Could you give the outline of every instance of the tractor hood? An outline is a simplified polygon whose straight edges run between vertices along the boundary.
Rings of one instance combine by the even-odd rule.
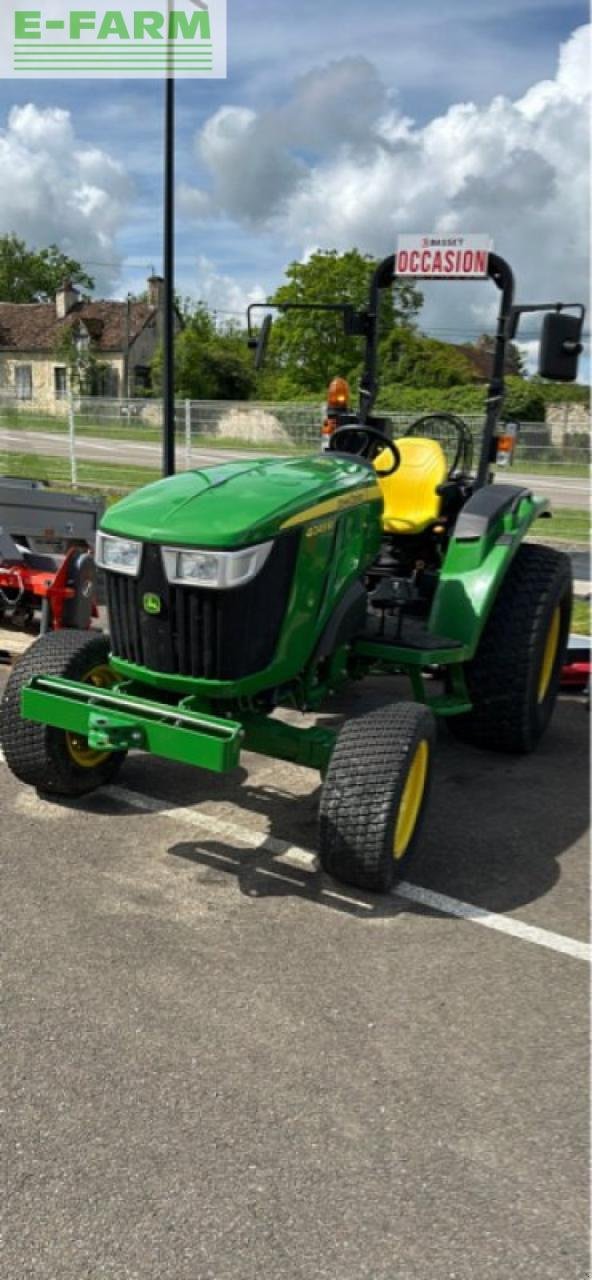
[[[104,532],[149,542],[227,549],[255,544],[275,536],[278,532],[368,501],[381,501],[381,493],[375,475],[366,463],[342,457],[320,454],[302,458],[241,460],[192,471],[153,484],[134,493],[111,508],[100,523]]]

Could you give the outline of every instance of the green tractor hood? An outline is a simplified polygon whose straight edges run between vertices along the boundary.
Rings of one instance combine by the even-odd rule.
[[[103,519],[101,527],[104,532],[151,542],[227,549],[254,544],[272,537],[282,530],[336,513],[364,502],[381,500],[380,488],[368,463],[320,454],[311,458],[240,460],[189,472],[157,482],[134,493],[111,508]]]

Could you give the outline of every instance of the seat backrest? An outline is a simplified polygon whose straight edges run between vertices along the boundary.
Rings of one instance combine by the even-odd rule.
[[[448,466],[444,452],[439,442],[429,438],[408,436],[395,440],[401,456],[400,468],[390,476],[378,477],[384,501],[383,526],[386,532],[411,534],[421,532],[440,517],[443,499],[436,489],[446,481],[448,474]],[[375,469],[386,468],[392,463],[392,454],[386,449],[375,460]]]

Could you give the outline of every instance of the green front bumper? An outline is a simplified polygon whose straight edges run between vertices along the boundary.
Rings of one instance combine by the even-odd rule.
[[[238,766],[242,749],[271,756],[325,772],[335,743],[335,731],[320,726],[301,728],[261,713],[245,714],[242,722],[214,716],[195,706],[191,696],[172,706],[129,691],[125,686],[103,689],[53,676],[37,676],[22,691],[21,711],[24,718],[86,738],[91,748],[100,752],[139,750],[177,762],[220,773],[229,772]]]
[[[195,765],[216,772],[227,772],[237,767],[245,735],[241,724],[195,711],[184,705],[166,705],[118,690],[103,690],[57,677],[38,676],[23,689],[21,709],[25,718],[85,737],[93,749],[103,751],[140,750],[181,763]]]

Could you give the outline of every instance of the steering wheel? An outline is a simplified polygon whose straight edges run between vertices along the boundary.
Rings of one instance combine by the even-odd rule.
[[[401,455],[399,449],[390,438],[374,427],[366,426],[346,426],[337,429],[331,436],[329,443],[329,451],[340,451],[340,446],[344,452],[362,456],[371,462],[384,450],[388,449],[392,454],[393,462],[392,466],[386,469],[376,469],[376,474],[382,477],[390,476],[398,470],[401,464]],[[353,440],[354,447],[346,441]]]
[[[448,451],[446,447],[450,439],[444,439],[444,431],[440,434],[436,431],[430,430],[431,426],[446,428],[451,429],[456,439],[454,445],[450,443],[450,451],[455,448],[453,462],[449,467],[448,478],[452,477],[462,462],[462,471],[469,471],[472,461],[473,443],[471,431],[463,419],[454,414],[445,412],[436,412],[421,417],[414,421],[405,433],[405,436],[423,435],[436,440],[441,444],[448,458]]]

